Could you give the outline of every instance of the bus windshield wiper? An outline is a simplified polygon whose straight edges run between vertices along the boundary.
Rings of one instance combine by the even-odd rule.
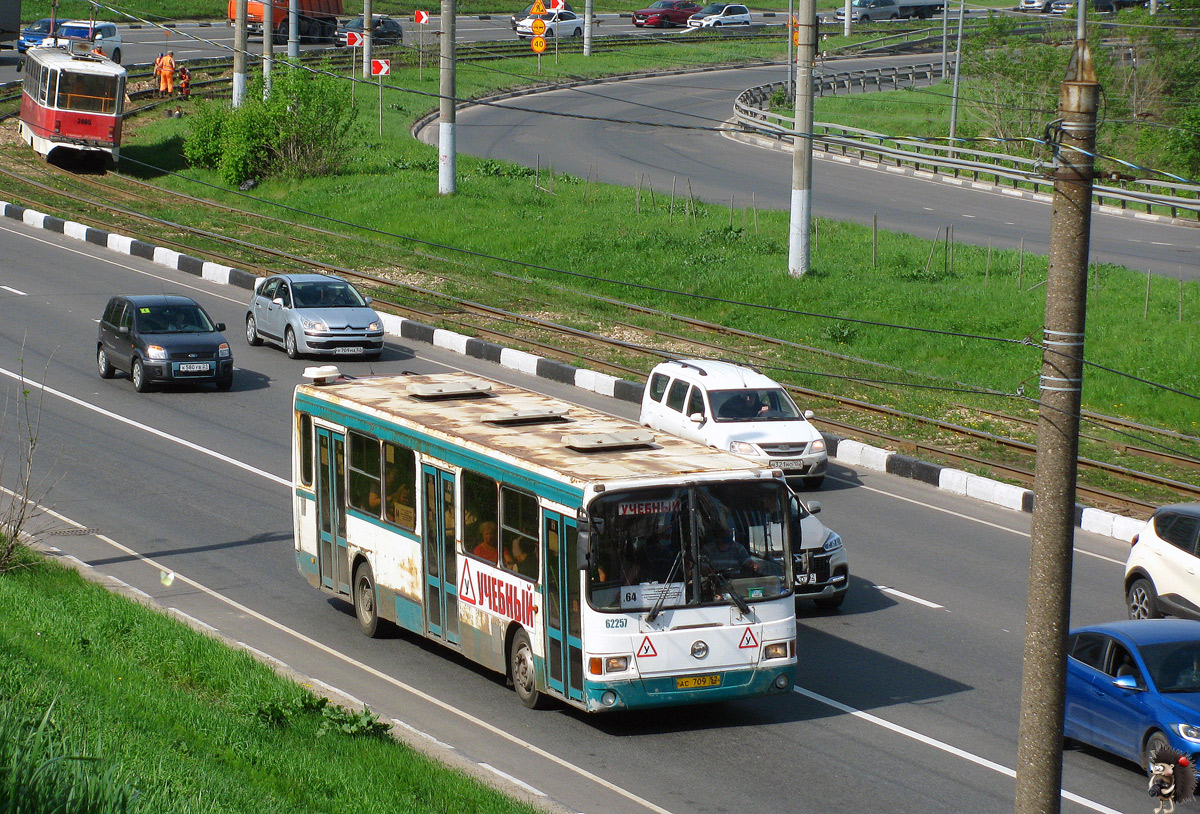
[[[683,552],[681,548],[668,573],[663,589],[651,610],[646,618],[647,623],[653,623],[660,613],[667,597],[672,580],[675,573],[682,560]]]
[[[715,568],[713,568],[710,577],[717,587],[731,597],[732,601],[743,615],[750,615],[750,608],[748,604],[734,587],[730,580]]]

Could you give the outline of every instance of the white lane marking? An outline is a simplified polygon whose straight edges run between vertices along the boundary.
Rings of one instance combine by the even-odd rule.
[[[1008,767],[871,714],[839,702],[797,685],[793,687],[793,692],[895,733],[927,745],[1010,778],[1015,778],[1015,770]],[[1077,803],[1101,814],[1122,814],[1121,812],[1068,791],[1060,789],[1061,795],[1066,800]]]
[[[121,269],[145,276],[164,281],[176,286],[225,300],[232,303],[245,304],[246,300],[242,298],[234,298],[192,285],[155,273],[136,268],[126,264],[118,262],[100,253],[90,253],[51,241],[39,236],[26,234],[6,227],[0,226],[1,231],[38,242],[85,258],[90,262],[100,261]],[[93,248],[107,249],[105,246],[93,246]]]
[[[923,501],[906,497],[881,489],[865,485],[859,481],[840,478],[834,475],[827,475],[831,479],[924,508],[952,516],[956,518],[1013,534],[1027,539],[1031,537],[1030,533],[987,521],[927,503]],[[1124,561],[1114,559],[1105,555],[1094,553],[1074,546],[1072,551],[1119,565],[1124,566]]]
[[[176,580],[188,585],[216,601],[226,604],[237,611],[305,644],[330,657],[426,702],[448,714],[462,719],[493,735],[528,751],[657,814],[673,814],[669,810],[655,804],[593,773],[445,702],[343,653],[225,596],[190,578],[176,572]],[[169,569],[153,559],[102,534],[93,532],[94,537],[130,557],[146,564],[156,573]],[[30,501],[39,511],[74,528],[85,529],[83,525],[50,508]],[[0,485],[0,490],[15,498],[19,497],[12,491]]]
[[[139,423],[102,408],[90,404],[70,395],[26,378],[15,372],[0,367],[0,374],[7,376],[26,386],[39,389],[44,392],[111,419],[180,445],[234,466],[248,472],[262,477],[287,488],[291,489],[291,481],[272,474],[192,442],[145,424]]]
[[[0,285],[0,289],[5,290],[17,295],[22,296],[27,296],[26,292],[20,290],[6,285]]]
[[[488,770],[513,784],[518,786],[531,793],[541,797],[547,797],[545,793],[513,776],[494,767],[486,763],[479,763],[478,765]]]
[[[872,586],[885,593],[934,609],[942,609],[944,606],[889,587],[881,585]]]

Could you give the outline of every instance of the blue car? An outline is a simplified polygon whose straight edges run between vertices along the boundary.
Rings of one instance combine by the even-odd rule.
[[[22,30],[17,41],[17,52],[23,54],[30,47],[38,44],[51,34],[52,18],[42,18]]]
[[[1187,755],[1200,751],[1200,621],[1172,619],[1119,621],[1074,629],[1069,635],[1064,736],[1099,748],[1147,767],[1150,753],[1163,746],[1170,746]]]

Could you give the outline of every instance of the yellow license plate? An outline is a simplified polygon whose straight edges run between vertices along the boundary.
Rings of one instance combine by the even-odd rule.
[[[717,687],[721,685],[721,674],[714,674],[712,675],[706,675],[682,677],[676,679],[676,689],[688,689],[712,687]]]

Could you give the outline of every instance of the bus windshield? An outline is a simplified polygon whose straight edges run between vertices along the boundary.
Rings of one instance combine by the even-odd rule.
[[[589,600],[594,609],[610,611],[648,611],[711,603],[738,604],[778,598],[786,594],[791,584],[789,546],[785,533],[786,488],[778,481],[741,481],[615,491],[605,493],[590,505],[590,547]]]

